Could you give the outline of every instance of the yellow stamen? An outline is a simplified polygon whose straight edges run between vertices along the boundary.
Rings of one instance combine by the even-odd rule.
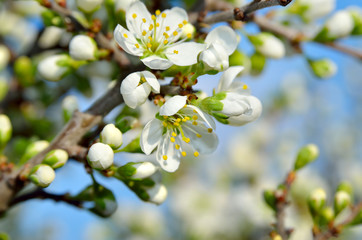
[[[208,132],[211,133],[213,132],[213,129],[212,128],[208,128]]]
[[[152,23],[149,27],[150,32],[152,29],[153,31],[153,27],[154,27]]]
[[[166,13],[163,13],[161,14],[162,18],[166,18],[167,14],[166,16]]]
[[[147,38],[152,41],[152,37],[150,36]]]
[[[187,38],[191,38],[192,36],[191,32],[190,34],[189,32],[187,35]]]
[[[181,122],[181,118],[177,118],[176,120],[177,122]]]
[[[132,16],[134,19],[138,16],[137,15],[136,13],[133,13]]]
[[[177,36],[178,32],[176,31],[174,31],[173,34],[175,36]]]
[[[168,42],[168,40],[164,40],[164,42],[162,43],[167,44]]]
[[[147,33],[145,30],[143,30],[142,34],[144,37]]]
[[[186,25],[188,23],[185,19],[182,23],[184,24],[182,25]]]
[[[193,121],[192,124],[196,126],[197,125],[199,124],[195,121]]]
[[[163,160],[167,160],[169,158],[165,155],[163,155]]]
[[[194,120],[197,120],[199,118],[197,117],[199,116],[196,115],[192,116],[193,121]]]
[[[178,54],[178,51],[176,50],[173,51],[175,52],[173,53]]]
[[[248,87],[245,83],[243,86],[244,91],[245,90],[249,88]]]
[[[182,151],[181,153],[184,158],[186,155],[187,155],[185,151]]]
[[[194,154],[195,157],[198,157],[199,156],[199,152],[195,151]]]
[[[175,147],[177,150],[180,149],[180,145],[176,144]]]
[[[167,33],[163,33],[163,34],[167,40],[169,37],[169,35]]]
[[[182,121],[185,122],[188,120],[185,118],[183,118]]]
[[[146,23],[146,19],[144,18],[142,18],[143,23]]]
[[[135,44],[136,48],[140,48],[139,44]]]
[[[156,16],[154,15],[152,15],[151,18],[152,20],[156,20]]]
[[[197,137],[200,138],[203,136],[200,134],[196,134]]]
[[[167,127],[167,123],[165,121],[161,123],[164,125],[162,126]]]
[[[178,135],[174,132],[173,131],[171,135],[174,137],[176,137]]]
[[[126,33],[122,35],[125,36],[123,37],[128,38],[128,35]]]
[[[165,30],[168,31],[170,30],[170,27],[168,26],[166,26]]]
[[[190,141],[190,138],[188,138],[184,137],[183,140],[187,143],[191,142]]]
[[[161,14],[161,11],[160,10],[156,10],[155,13],[157,16]]]
[[[186,116],[185,118],[187,121],[190,120],[190,117]]]
[[[173,137],[171,137],[170,140],[173,144],[175,142],[175,138]]]
[[[156,25],[156,27],[159,27],[160,25],[161,24],[157,22]]]
[[[183,24],[179,23],[181,24],[178,24],[178,27],[181,28],[183,27]]]
[[[148,43],[147,42],[147,47],[150,48],[152,47],[152,44]]]
[[[173,125],[177,127],[181,125],[177,122],[174,122]]]

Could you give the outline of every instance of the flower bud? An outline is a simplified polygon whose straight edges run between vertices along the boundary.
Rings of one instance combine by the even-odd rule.
[[[196,31],[195,27],[190,23],[188,23],[182,27],[181,39],[182,38],[187,38],[189,39],[193,37]]]
[[[265,190],[263,193],[264,200],[267,204],[270,207],[274,210],[276,210],[276,202],[275,191],[273,190]]]
[[[337,216],[343,209],[344,209],[351,204],[351,197],[347,192],[343,191],[337,191],[334,198],[334,209]]]
[[[94,60],[96,59],[95,55],[97,51],[97,46],[94,40],[91,38],[87,36],[83,35],[78,35],[74,37],[73,37],[69,45],[69,52],[71,57],[76,60]]]
[[[167,191],[166,187],[162,184],[157,184],[152,187],[153,188],[147,189],[148,196],[149,194],[149,200],[147,201],[154,203],[158,205],[162,203],[166,200],[167,196]]]
[[[266,62],[266,57],[263,55],[257,52],[250,57],[251,65],[251,73],[252,75],[256,75],[260,74],[263,70],[265,66]]]
[[[333,209],[330,207],[326,207],[322,209],[320,215],[320,221],[319,223],[321,226],[326,225],[332,221],[334,220],[335,216]]]
[[[155,165],[150,162],[141,162],[137,163],[131,162],[123,166],[119,167],[117,171],[122,177],[136,179],[143,179],[149,177],[155,173],[157,169]]]
[[[45,149],[49,146],[49,142],[44,140],[40,140],[42,141],[37,141],[30,144],[27,147],[24,154],[21,159],[21,163],[25,163],[26,162],[34,156],[36,155]]]
[[[249,36],[250,41],[252,42],[255,47],[256,50],[260,53],[266,57],[278,59],[284,57],[285,55],[285,47],[282,41],[273,35],[272,34],[263,32],[253,36]]]
[[[39,74],[45,79],[49,81],[58,81],[65,76],[68,70],[68,67],[60,66],[60,64],[64,61],[68,61],[69,58],[70,57],[64,54],[60,54],[62,55],[55,55],[47,57],[39,62],[38,69]]]
[[[298,170],[302,168],[308,164],[314,161],[319,155],[319,151],[318,147],[314,144],[308,144],[300,149],[298,153],[297,158],[294,165],[294,170]]]
[[[116,11],[123,11],[125,12],[132,3],[136,1],[137,0],[114,0],[116,1],[115,3],[116,7]]]
[[[91,13],[99,9],[101,5],[103,2],[103,0],[76,0],[77,7],[82,11],[86,13]]]
[[[351,34],[354,35],[362,35],[362,12],[361,8],[354,7],[350,9],[349,10],[349,11],[353,19],[354,23],[354,27]]]
[[[310,60],[309,63],[315,75],[320,78],[328,78],[334,75],[337,71],[337,65],[332,61],[328,59],[321,59],[314,61]]]
[[[5,146],[10,139],[12,134],[12,126],[10,120],[6,115],[2,114],[0,114],[0,149]]]
[[[11,56],[10,53],[9,49],[4,45],[0,45],[0,71],[6,67],[7,66]]]
[[[300,15],[304,21],[308,22],[313,20],[327,15],[331,12],[332,12],[335,7],[335,0],[297,0],[290,6],[289,11],[289,12]]]
[[[107,144],[113,149],[117,149],[121,146],[123,142],[122,137],[122,132],[117,128],[116,128],[114,124],[107,124],[103,129],[101,133],[100,134],[100,141],[105,144]]]
[[[220,44],[216,43],[212,43],[206,50],[202,51],[199,57],[199,61],[203,62],[205,66],[205,71],[215,70],[219,71],[223,71],[229,67],[229,56],[226,52],[225,48]]]
[[[76,97],[71,95],[69,95],[65,97],[62,102],[63,117],[65,121],[65,122],[69,121],[69,120],[72,116],[74,112],[75,111],[79,109],[78,102]]]
[[[349,35],[352,31],[354,27],[354,23],[353,19],[351,15],[348,11],[344,10],[339,10],[341,11],[336,12],[331,18],[326,21],[326,23],[325,27],[327,28],[329,37],[334,39],[344,37]]]
[[[2,101],[4,99],[8,92],[9,86],[8,88],[8,84],[6,80],[7,79],[5,79],[1,77],[0,78],[0,101]]]
[[[353,193],[353,188],[351,184],[347,182],[342,182],[338,185],[337,189],[337,193],[339,191],[343,191],[349,194],[351,197],[352,199]]]
[[[319,189],[316,189],[309,195],[308,202],[309,209],[313,217],[319,214],[323,208],[326,202],[326,198],[327,198],[325,191],[321,188],[317,188]]]
[[[32,62],[30,58],[26,56],[22,56],[18,58],[17,58],[15,62],[14,63],[14,72],[17,77],[18,80],[21,85],[26,87],[32,85],[35,81],[35,69]]]
[[[50,27],[46,27],[39,39],[38,44],[40,48],[44,49],[51,48],[57,45],[59,42],[62,36],[65,32],[65,29],[53,26],[48,26]]]
[[[87,157],[88,162],[91,167],[98,170],[103,170],[109,168],[113,163],[114,158],[114,154],[112,148],[109,146],[105,144],[101,143],[94,143],[90,148]]]
[[[45,157],[42,164],[46,164],[55,169],[59,168],[65,165],[65,164],[68,160],[68,153],[64,150],[60,149],[57,149],[50,151]]]
[[[49,166],[45,164],[39,164],[32,169],[30,173],[29,178],[34,184],[40,187],[44,188],[50,185],[53,181],[55,177],[55,171]]]

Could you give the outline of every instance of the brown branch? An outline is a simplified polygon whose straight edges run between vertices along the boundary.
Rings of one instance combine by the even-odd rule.
[[[344,46],[334,42],[330,42],[332,43],[324,43],[324,46],[325,45],[331,48],[344,53],[357,58],[360,60],[362,60],[362,51],[355,49],[350,48],[346,46]]]

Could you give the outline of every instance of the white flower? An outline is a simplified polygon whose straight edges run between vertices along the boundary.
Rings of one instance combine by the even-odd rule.
[[[187,143],[193,146],[196,150],[193,155],[196,157],[201,153],[210,153],[214,151],[218,143],[218,139],[216,135],[213,131],[213,127],[215,130],[215,124],[212,118],[193,105],[185,105],[187,97],[185,96],[175,96],[166,101],[166,103],[159,109],[159,117],[148,122],[144,128],[141,135],[140,144],[141,148],[145,154],[149,155],[157,147],[156,159],[165,171],[172,172],[176,171],[180,163],[181,156],[185,157],[186,153],[183,149],[183,144]]]
[[[157,184],[151,188],[147,190],[147,192],[150,198],[148,201],[156,204],[160,204],[163,203],[166,199],[168,194],[167,191],[166,187],[162,184]]]
[[[69,95],[65,97],[62,102],[62,109],[70,114],[71,114],[75,111],[79,109],[78,102],[77,98],[76,97],[72,95]]]
[[[8,63],[10,59],[10,53],[9,49],[5,46],[4,45],[0,45],[0,71],[7,66]]]
[[[135,168],[136,168],[135,174],[131,176],[133,177],[131,178],[141,178],[141,179],[149,177],[155,173],[157,169],[155,165],[150,162],[143,162],[141,163],[137,163],[132,166]]]
[[[121,11],[119,10],[125,11],[129,8],[132,3],[136,1],[137,0],[116,0],[115,3],[116,12],[117,11]]]
[[[48,165],[50,166],[54,169],[59,168],[65,165],[68,160],[69,157],[67,152],[65,150],[61,149],[56,149],[51,151],[44,157],[43,163]]]
[[[120,46],[128,53],[140,57],[142,62],[151,69],[158,69],[163,70],[168,68],[175,64],[179,66],[188,66],[196,63],[198,54],[204,49],[204,44],[192,42],[183,42],[187,39],[180,39],[183,26],[187,24],[188,18],[186,11],[178,7],[173,8],[162,12],[157,10],[155,14],[151,16],[143,2],[137,1],[130,5],[126,12],[126,21],[128,30],[119,25],[115,28],[114,35],[115,39]]]
[[[325,16],[330,13],[332,12],[336,5],[335,0],[300,0],[295,3],[295,4],[300,6],[300,8],[302,12],[302,14],[308,21],[313,20],[317,18]]]
[[[52,183],[55,178],[55,172],[50,166],[43,164],[39,164],[33,168],[30,175],[29,174],[29,179],[35,184],[40,187],[44,188],[48,186]]]
[[[0,114],[0,147],[4,145],[10,140],[12,132],[12,126],[10,120],[7,116],[8,115]]]
[[[254,36],[251,36],[251,40],[255,46],[256,50],[265,56],[271,58],[279,59],[285,56],[285,47],[282,41],[276,37],[272,34],[263,32]]]
[[[104,0],[76,0],[77,7],[84,12],[89,13],[90,13],[98,9],[101,5],[103,1]]]
[[[58,81],[65,75],[68,70],[68,68],[67,67],[63,67],[58,65],[59,62],[68,58],[68,56],[64,54],[60,54],[62,55],[56,55],[50,56],[40,61],[38,65],[38,71],[40,75],[44,78],[49,81]]]
[[[47,26],[41,35],[38,42],[39,47],[44,48],[42,49],[48,48],[55,47],[53,46],[57,45],[65,32],[65,29],[53,26],[49,26],[48,28]]]
[[[95,169],[102,170],[109,168],[113,163],[114,159],[114,155],[113,151],[111,147],[105,144],[101,143],[94,143],[90,148],[87,156],[88,162],[91,167]]]
[[[103,129],[100,135],[101,142],[110,146],[111,148],[116,149],[117,149],[122,145],[123,141],[122,132],[117,128],[116,128],[114,124],[107,124]]]
[[[337,12],[330,18],[326,22],[325,28],[326,27],[328,31],[328,36],[334,38],[339,38],[347,36],[351,33],[354,27],[354,22],[352,17],[349,11],[345,10],[341,10]]]
[[[123,98],[125,102],[129,107],[134,108],[144,103],[147,99],[151,91],[155,93],[160,93],[160,85],[157,79],[151,72],[147,71],[143,71],[141,72],[135,72],[127,76],[122,82],[120,89]]]
[[[74,37],[73,37],[69,45],[69,53],[72,58],[76,60],[95,60],[95,54],[97,50],[97,47],[95,41],[91,38],[87,36],[83,35],[78,35]]]
[[[206,37],[205,42],[207,45],[207,49],[202,52],[199,57],[200,61],[204,62],[208,68],[215,69],[221,71],[229,67],[229,57],[235,50],[237,46],[238,42],[237,34],[230,27],[224,26],[220,26],[211,31]]]

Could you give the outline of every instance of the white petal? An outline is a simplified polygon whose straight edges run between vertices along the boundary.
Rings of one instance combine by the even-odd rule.
[[[230,55],[234,52],[236,48],[238,43],[237,36],[234,30],[227,26],[220,26],[211,31],[207,36],[204,42],[208,44],[217,43],[221,45],[226,49],[226,54]]]
[[[171,37],[171,35],[174,31],[179,30],[178,32],[181,33],[182,29],[178,29],[178,24],[182,24],[184,20],[187,21],[188,21],[188,16],[185,10],[181,8],[177,7],[172,8],[172,9],[161,12],[166,14],[166,18],[164,20],[163,18],[162,30],[157,32],[161,33],[166,32],[166,29],[164,28],[168,27],[171,29],[167,32]],[[161,19],[158,21],[162,21],[162,19]],[[179,38],[180,34],[178,34],[178,36]],[[173,39],[176,40],[177,38]],[[162,16],[162,15],[163,14],[159,15]]]
[[[147,99],[151,91],[151,88],[149,84],[148,83],[144,83],[139,86],[138,86],[130,93],[126,94],[122,94],[124,101],[129,107],[134,108],[144,103]]]
[[[132,55],[138,56],[142,56],[144,51],[141,47],[139,48],[136,47],[136,43],[137,45],[138,43],[136,39],[132,33],[124,28],[120,25],[117,25],[117,26],[114,31],[114,37],[117,43],[121,46],[123,50]],[[126,34],[127,38],[124,37],[124,34]]]
[[[153,55],[150,56],[142,59],[140,60],[148,67],[152,69],[163,70],[167,69],[173,65],[173,64],[170,60]]]
[[[162,139],[162,135],[163,127],[161,122],[157,119],[152,119],[154,120],[149,121],[144,128],[141,134],[140,141],[140,146],[143,152],[147,155],[151,154],[151,153],[156,146],[160,143]]]
[[[218,86],[216,90],[216,93],[229,90],[231,85],[236,76],[245,68],[241,66],[235,66],[227,69],[222,75],[219,82]]]
[[[191,146],[201,153],[207,154],[208,153],[212,153],[216,148],[218,144],[218,139],[217,135],[213,132],[208,132],[208,128],[202,124],[194,125],[189,122],[185,122],[187,123],[183,124],[183,129],[185,133],[186,137],[190,138],[190,142]],[[201,137],[198,137],[197,134],[201,134]]]
[[[141,38],[143,30],[148,31],[149,25],[153,23],[152,18],[151,20],[151,15],[144,4],[140,1],[135,1],[135,2],[131,4],[129,8],[126,11],[126,21],[127,27],[131,32],[136,34],[139,38]],[[142,19],[145,18],[147,23],[143,23]],[[136,18],[133,18],[133,14],[136,14]]]
[[[165,104],[160,108],[159,112],[161,116],[170,116],[176,114],[179,110],[185,106],[187,98],[187,96],[181,96],[177,95],[167,100]]]
[[[187,105],[187,107],[183,109],[182,108],[182,112],[189,116],[193,115],[196,115],[203,120],[206,124],[208,126],[214,129],[216,129],[216,125],[214,120],[213,120],[211,116],[203,112],[202,110],[195,106],[191,105]],[[195,114],[194,109],[197,113]]]
[[[134,90],[138,85],[140,81],[141,77],[141,72],[135,72],[130,74],[122,81],[120,90],[122,94],[129,94],[134,91]]]
[[[217,43],[213,43],[204,51],[200,54],[200,61],[203,61],[209,68],[218,70],[219,71],[223,71],[223,70],[228,68],[229,66],[229,57],[224,47],[221,45]]]
[[[168,48],[167,47],[166,54],[167,58],[176,65],[181,66],[188,66],[197,63],[197,57],[199,53],[205,49],[206,45],[204,44],[197,43],[193,42],[184,42],[184,43],[172,45]],[[178,53],[177,54],[173,51],[177,51]]]
[[[155,93],[159,93],[160,91],[160,85],[156,77],[155,76],[155,75],[148,71],[142,71],[142,73],[145,78],[147,82],[151,87],[153,92]]]
[[[157,160],[164,171],[173,172],[177,170],[179,166],[180,162],[181,152],[175,148],[174,144],[170,141],[170,137],[168,134],[167,136],[163,138],[157,150]],[[168,160],[164,160],[164,156],[166,156]]]
[[[228,124],[234,126],[240,126],[246,124],[255,120],[261,115],[262,111],[262,105],[259,99],[253,96],[248,96],[248,101],[250,106],[250,110],[246,113],[238,116],[228,118]]]
[[[243,114],[245,114],[250,108],[249,100],[249,96],[246,96],[241,94],[230,92],[228,92],[225,99],[224,99],[219,102],[223,103],[223,108],[222,113],[228,116],[237,116]]]

